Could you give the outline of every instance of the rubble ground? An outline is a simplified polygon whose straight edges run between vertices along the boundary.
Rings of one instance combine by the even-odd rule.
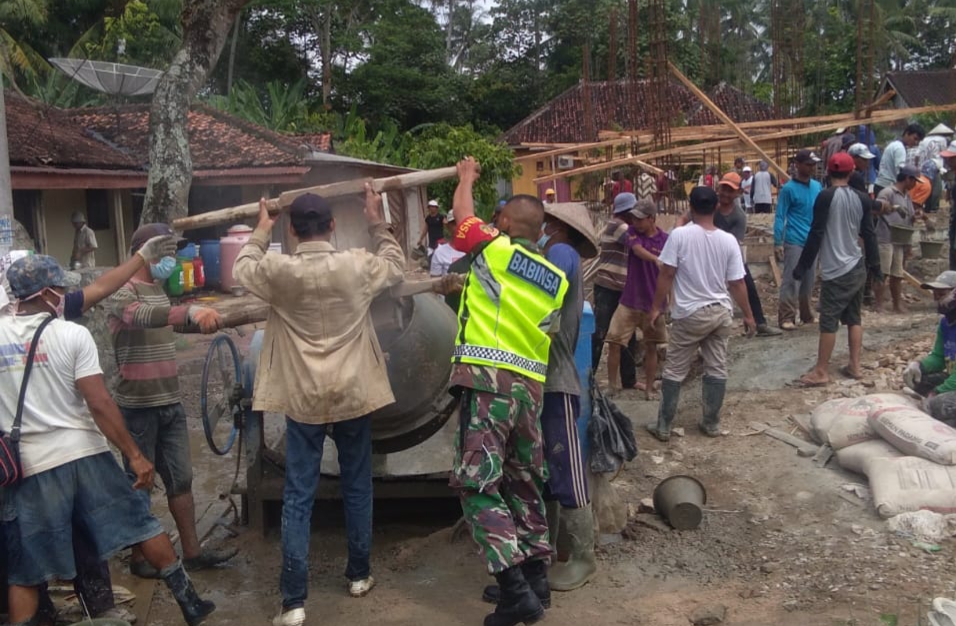
[[[925,354],[932,344],[937,318],[932,301],[907,288],[913,302],[907,315],[865,313],[864,381],[843,380],[837,371],[846,360],[845,331],[841,331],[831,369],[832,384],[824,388],[796,389],[784,385],[809,369],[816,355],[817,327],[810,324],[776,338],[733,338],[731,375],[721,423],[728,435],[713,440],[698,435],[695,425],[700,412],[699,380],[685,382],[678,419],[686,434],[662,445],[645,432],[642,425],[656,418],[657,403],[643,401],[637,392],[627,391],[614,400],[632,418],[641,453],[611,483],[628,504],[629,522],[621,540],[598,547],[600,572],[592,582],[576,592],[556,593],[545,623],[560,626],[639,624],[658,626],[717,623],[741,626],[779,626],[896,624],[906,626],[923,623],[932,597],[956,593],[952,572],[956,541],[943,540],[940,552],[930,553],[891,533],[869,503],[843,486],[866,483],[866,478],[840,469],[835,459],[822,469],[787,445],[748,427],[755,420],[801,436],[790,416],[807,412],[829,398],[900,389],[903,365]],[[365,600],[347,597],[344,576],[345,538],[339,523],[325,523],[313,534],[310,596],[305,608],[311,619],[328,626],[367,624],[454,626],[478,624],[491,606],[480,601],[481,587],[490,581],[469,539],[451,535],[452,519],[423,516],[419,523],[376,522],[372,571],[379,585]],[[245,528],[237,540],[242,552],[227,568],[194,574],[195,581],[221,607],[209,623],[266,624],[280,606],[277,588],[281,551],[277,533],[264,538]],[[647,521],[637,510],[660,480],[675,473],[698,476],[709,492],[701,528],[680,533]],[[235,457],[214,458],[202,442],[197,420],[193,420],[198,500],[215,500],[232,478]],[[196,367],[189,359],[202,359],[204,339],[197,339],[195,347],[182,353],[181,365],[190,416],[198,416]],[[164,590],[153,601],[150,623],[180,624],[176,605]],[[758,279],[768,311],[775,312],[772,279]],[[316,518],[338,517],[338,511],[317,510]],[[117,584],[131,584],[125,574],[118,575]]]

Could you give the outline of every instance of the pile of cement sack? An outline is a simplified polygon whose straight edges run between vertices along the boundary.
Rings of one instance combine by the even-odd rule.
[[[913,399],[896,394],[884,393],[855,398],[831,400],[817,407],[812,413],[810,434],[818,443],[830,445],[835,451],[838,462],[844,469],[867,475],[878,513],[885,519],[908,511],[929,510],[945,514],[956,513],[956,430],[924,413]]]

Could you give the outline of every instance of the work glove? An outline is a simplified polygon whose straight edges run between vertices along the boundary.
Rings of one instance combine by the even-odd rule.
[[[221,318],[219,313],[213,309],[206,307],[197,306],[193,305],[188,308],[188,318],[191,323],[199,327],[202,334],[208,334],[216,332],[219,328],[221,324]]]
[[[148,263],[154,263],[165,257],[176,257],[177,248],[177,243],[175,239],[172,235],[161,235],[148,239],[137,252]]]
[[[784,262],[784,246],[774,246],[774,256],[778,262]]]
[[[919,361],[912,361],[907,366],[903,373],[903,378],[905,386],[915,390],[916,385],[920,383],[921,379],[921,366]]]

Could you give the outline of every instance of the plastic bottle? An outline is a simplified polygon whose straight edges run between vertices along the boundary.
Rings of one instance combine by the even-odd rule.
[[[206,280],[205,279],[204,262],[201,256],[197,254],[192,261],[194,277],[194,285],[197,290],[203,288],[205,285]]]
[[[184,282],[183,269],[178,259],[177,258],[177,263],[172,273],[166,282],[166,290],[170,296],[181,296],[184,292]]]
[[[177,259],[182,268],[183,278],[183,287],[184,293],[191,293],[194,289],[194,272],[192,259],[184,258],[181,257]]]

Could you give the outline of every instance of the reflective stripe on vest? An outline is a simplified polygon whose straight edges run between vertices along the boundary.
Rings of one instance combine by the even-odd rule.
[[[541,255],[513,242],[506,236],[500,236],[489,243],[473,263],[463,291],[459,312],[459,326],[453,362],[489,366],[513,371],[540,382],[546,378],[550,341],[549,332],[556,331],[560,308],[568,288],[568,282],[563,273]]]

